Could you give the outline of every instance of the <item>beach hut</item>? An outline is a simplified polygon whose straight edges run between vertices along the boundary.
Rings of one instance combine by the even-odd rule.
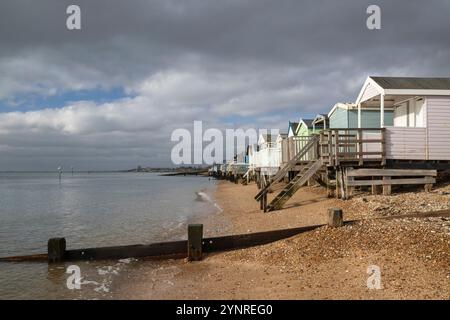
[[[258,140],[257,153],[254,152],[254,167],[256,170],[263,171],[265,175],[270,175],[275,174],[278,170],[281,164],[281,144],[277,143],[278,135],[270,134],[261,134]]]
[[[450,78],[385,77],[368,77],[365,82],[356,100],[357,110],[357,122],[361,128],[365,126],[363,110],[368,108],[377,110],[378,114],[378,126],[385,129],[386,159],[396,162],[396,160],[431,160],[450,161]],[[386,113],[393,108],[393,121],[387,121]]]
[[[371,187],[372,194],[390,194],[392,186],[424,185],[426,192],[432,189],[438,175],[438,170],[450,170],[450,78],[371,77],[368,76],[354,104],[336,104],[329,114],[330,128],[324,130],[317,135],[312,135],[311,140],[299,153],[282,167],[279,173],[271,178],[270,183],[264,186],[255,197],[265,211],[278,210],[303,185],[310,179],[318,176],[327,187],[328,193],[333,187],[334,196],[347,199],[355,187]],[[284,178],[287,172],[295,172],[295,176],[267,205],[267,193],[271,190],[271,186]],[[311,157],[297,170],[299,160],[310,150],[318,150],[316,157]]]
[[[329,119],[327,114],[319,114],[313,119],[312,124],[312,132],[315,133],[319,133],[323,130],[329,128]]]
[[[291,160],[305,145],[306,145],[311,138],[312,134],[314,133],[314,129],[313,124],[314,119],[307,119],[301,118],[298,125],[295,136],[290,139],[289,144],[289,152]],[[308,161],[310,157],[309,155],[305,155],[302,159],[304,161]]]
[[[260,150],[272,147],[276,145],[276,142],[278,135],[272,134],[260,134],[258,140],[258,149]]]
[[[380,109],[370,105],[366,105],[362,108],[360,108],[360,125],[358,125],[358,108],[356,103],[336,103],[327,115],[329,119],[329,127],[332,128],[380,128]],[[387,125],[393,125],[393,108],[391,106],[385,108],[384,113],[384,123]]]
[[[297,122],[293,122],[289,121],[288,130],[288,137],[291,137],[296,136],[297,132],[297,130],[299,123]]]
[[[305,119],[301,118],[298,125],[296,132],[296,136],[306,137],[307,136],[311,135],[313,133],[313,129],[312,122],[313,124],[313,119]]]

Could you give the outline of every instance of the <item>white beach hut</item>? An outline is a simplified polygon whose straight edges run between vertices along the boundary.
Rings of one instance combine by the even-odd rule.
[[[380,109],[380,127],[385,129],[386,160],[450,160],[450,78],[421,78],[399,77],[368,77],[363,86],[357,98],[356,103],[358,110],[358,123],[361,128],[361,109],[368,107]],[[387,107],[393,108],[393,125],[386,126],[384,114]]]

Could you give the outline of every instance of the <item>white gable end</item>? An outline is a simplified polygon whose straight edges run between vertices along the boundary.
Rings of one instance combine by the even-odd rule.
[[[384,93],[384,89],[382,88],[374,81],[369,77],[365,82],[358,96],[356,103],[357,104],[361,103],[379,95]]]

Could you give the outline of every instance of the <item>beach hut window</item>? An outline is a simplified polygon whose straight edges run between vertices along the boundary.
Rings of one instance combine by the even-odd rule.
[[[424,114],[424,103],[423,99],[417,99],[419,100],[415,100],[415,127],[425,127]]]
[[[407,107],[407,102],[405,102],[395,107],[394,112],[394,126],[397,127],[406,127],[408,126]]]
[[[424,127],[425,125],[424,118],[424,114],[423,99],[413,99],[415,100],[410,100],[402,103],[394,107],[394,127]]]

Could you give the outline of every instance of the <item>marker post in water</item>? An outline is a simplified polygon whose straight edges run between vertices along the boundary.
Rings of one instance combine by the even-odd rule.
[[[59,181],[61,182],[62,172],[62,166],[59,166],[57,170],[58,170],[59,177]]]

